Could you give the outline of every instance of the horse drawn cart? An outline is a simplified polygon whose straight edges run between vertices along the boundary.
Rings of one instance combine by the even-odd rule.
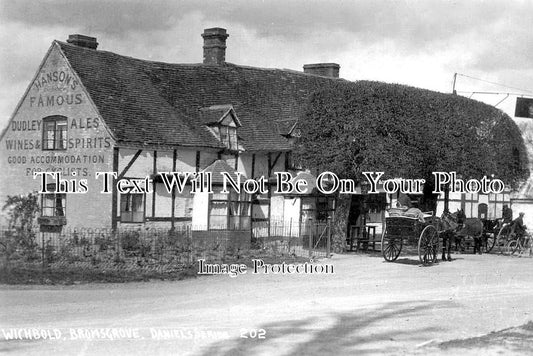
[[[400,254],[404,244],[413,245],[417,244],[419,258],[421,263],[425,265],[436,263],[439,249],[439,227],[438,220],[432,215],[424,214],[424,223],[419,218],[406,216],[390,216],[385,218],[386,223],[381,242],[383,256],[385,260],[391,262],[396,260]]]

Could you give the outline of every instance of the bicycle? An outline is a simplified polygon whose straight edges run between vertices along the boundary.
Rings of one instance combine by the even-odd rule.
[[[500,228],[495,238],[494,245],[494,251],[498,250],[499,253],[503,254],[507,254],[508,250],[507,245],[512,241],[514,233],[511,223],[503,223]]]
[[[524,235],[517,238],[509,241],[506,245],[506,250],[508,255],[515,255],[521,256],[526,254],[531,257],[533,254],[533,239],[530,233],[525,233]]]

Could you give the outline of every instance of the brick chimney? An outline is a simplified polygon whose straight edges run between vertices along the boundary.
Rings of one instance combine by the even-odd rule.
[[[305,73],[334,78],[339,78],[339,73],[340,65],[335,63],[319,63],[315,64],[307,64],[303,66],[304,72]]]
[[[205,29],[202,35],[204,39],[203,54],[203,64],[219,65],[224,64],[225,60],[226,40],[229,36],[226,32],[226,29],[220,28],[211,28],[209,29]]]
[[[95,37],[91,37],[79,34],[71,34],[68,39],[67,42],[77,46],[88,48],[96,50],[98,45],[97,40]]]

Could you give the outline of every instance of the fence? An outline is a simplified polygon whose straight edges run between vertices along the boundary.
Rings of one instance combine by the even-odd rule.
[[[0,228],[0,256],[3,263],[8,265],[13,263],[40,264],[43,268],[70,265],[84,268],[93,267],[104,269],[154,269],[160,271],[172,271],[196,264],[200,258],[213,262],[220,262],[246,258],[248,256],[287,256],[313,258],[328,257],[330,248],[330,232],[329,225],[324,223],[304,224],[262,223],[254,223],[253,229],[246,231],[212,230],[196,230],[191,226],[181,226],[174,229],[133,228],[116,230],[79,228],[65,229],[57,233],[26,231]],[[264,231],[270,232],[265,236]]]
[[[252,244],[254,243],[274,249],[283,251],[293,255],[312,258],[321,258],[330,256],[331,246],[331,227],[329,222],[297,223],[291,223],[275,221],[270,223],[266,222],[253,223],[252,234]]]

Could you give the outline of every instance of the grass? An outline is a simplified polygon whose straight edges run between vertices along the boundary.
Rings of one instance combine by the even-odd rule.
[[[0,269],[0,284],[21,285],[21,284],[64,285],[87,283],[119,283],[158,280],[179,280],[198,277],[198,266],[196,262],[189,265],[170,266],[156,266],[156,268],[124,268],[119,265],[115,266],[106,265],[82,266],[67,263],[59,264],[54,264],[44,267],[39,263],[18,263],[4,264]],[[289,255],[275,256],[260,253],[225,259],[221,261],[208,261],[212,263],[242,263],[252,266],[252,259],[261,259],[268,264],[272,264],[285,262],[290,263],[299,263],[309,261],[309,259]]]
[[[73,266],[63,266],[59,268],[53,267],[44,268],[36,266],[17,266],[9,268],[5,268],[0,269],[0,284],[43,284],[47,285],[62,284],[66,285],[84,283],[116,283],[146,281],[157,279],[160,280],[178,280],[196,277],[197,271],[195,266],[190,266],[181,270],[174,271],[138,270],[112,269],[84,268]]]

